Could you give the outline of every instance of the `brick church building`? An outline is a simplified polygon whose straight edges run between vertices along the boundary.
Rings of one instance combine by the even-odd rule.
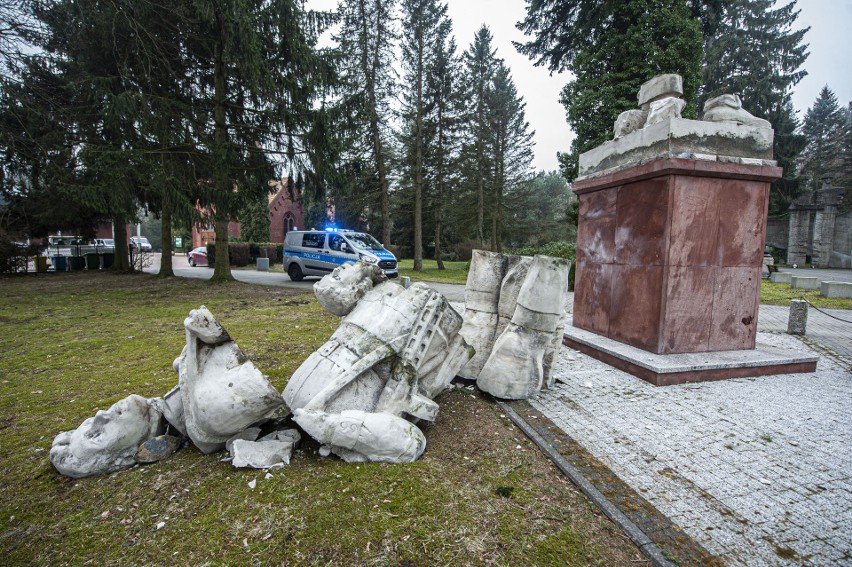
[[[288,183],[288,178],[285,177],[281,179],[271,180],[268,183],[271,190],[268,197],[268,205],[270,224],[269,242],[276,243],[283,243],[287,232],[300,228],[304,229],[304,219],[302,205],[302,196],[298,187]],[[212,225],[208,227],[193,227],[192,234],[192,248],[203,246],[215,240],[215,231]],[[230,221],[228,227],[229,238],[240,238],[240,223],[236,221]]]

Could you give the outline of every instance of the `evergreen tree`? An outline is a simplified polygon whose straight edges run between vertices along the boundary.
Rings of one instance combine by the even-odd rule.
[[[792,30],[799,13],[795,1],[774,9],[775,0],[730,0],[725,7],[715,34],[705,38],[703,101],[723,93],[734,93],[741,96],[745,108],[755,115],[769,120],[775,132],[774,145],[775,158],[784,171],[783,178],[773,183],[770,205],[772,213],[784,212],[798,193],[795,165],[798,154],[804,146],[804,139],[795,132],[798,122],[790,100],[792,88],[807,74],[801,67],[808,56],[803,39],[809,28]]]
[[[802,154],[801,172],[806,181],[807,190],[816,190],[820,188],[824,177],[835,183],[844,176],[844,147],[847,124],[847,119],[843,110],[839,105],[835,94],[828,86],[824,86],[812,107],[807,110],[801,131],[807,140],[807,145]]]
[[[427,146],[425,124],[429,107],[429,71],[451,27],[450,21],[446,16],[447,7],[436,0],[402,0],[402,25],[408,31],[402,38],[401,47],[404,76],[401,84],[403,88],[403,100],[402,117],[404,122],[402,135],[404,168],[401,182],[411,186],[413,193],[413,251],[415,271],[422,271],[423,253],[423,204],[426,191],[425,165]]]
[[[700,81],[702,34],[699,24],[686,4],[680,0],[634,0],[593,2],[589,0],[533,0],[528,5],[526,19],[518,25],[525,33],[537,35],[533,41],[517,46],[521,52],[536,60],[537,64],[548,64],[551,70],[570,70],[576,78],[562,90],[560,101],[566,107],[567,121],[576,135],[569,154],[560,154],[560,161],[564,175],[570,180],[576,178],[578,155],[612,138],[612,127],[620,112],[636,107],[636,95],[642,83],[659,74],[678,73],[684,78],[684,100],[694,104]],[[695,110],[692,106],[686,113],[694,115]]]
[[[507,211],[516,210],[527,205],[528,196],[523,190],[524,183],[531,177],[531,163],[533,159],[532,140],[534,133],[529,130],[529,125],[525,118],[525,104],[518,94],[508,68],[500,61],[494,74],[488,99],[489,115],[491,122],[492,139],[490,155],[493,162],[490,214],[491,219],[490,242],[490,249],[499,252],[503,251],[503,235]]]
[[[449,188],[458,182],[457,168],[460,139],[459,135],[460,117],[463,105],[460,95],[461,68],[456,51],[455,41],[450,35],[450,26],[443,26],[431,63],[427,69],[427,111],[424,123],[424,134],[426,142],[426,150],[424,158],[426,176],[431,189],[430,193],[434,241],[434,256],[438,269],[444,270],[443,258],[446,215],[451,206],[453,194]]]
[[[395,35],[392,16],[396,0],[343,0],[339,8],[340,30],[336,37],[341,55],[342,76],[356,114],[355,134],[350,140],[367,139],[365,151],[354,153],[349,163],[357,164],[361,162],[368,164],[370,174],[361,178],[369,183],[368,192],[378,196],[381,213],[382,244],[390,246],[392,226],[390,203],[388,160],[390,101],[393,95],[394,83],[392,60]]]
[[[486,191],[491,185],[493,171],[488,153],[491,145],[492,132],[490,126],[488,100],[493,78],[498,66],[499,61],[496,56],[496,50],[491,47],[492,37],[490,30],[484,25],[476,32],[473,43],[463,55],[466,89],[464,96],[467,102],[463,131],[463,160],[462,167],[467,186],[474,197],[473,207],[463,207],[464,210],[474,209],[476,216],[473,220],[475,228],[475,237],[478,241],[480,248],[485,248],[486,241],[485,234]],[[469,225],[472,219],[459,219],[464,224]]]

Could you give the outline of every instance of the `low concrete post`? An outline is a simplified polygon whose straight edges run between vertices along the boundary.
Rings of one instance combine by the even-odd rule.
[[[806,329],[808,310],[808,305],[807,301],[801,300],[791,300],[787,333],[795,335],[805,335]]]
[[[411,282],[410,277],[406,276],[402,276],[401,278],[401,282],[404,288],[408,289],[411,285]]]
[[[256,271],[269,271],[269,258],[256,258]]]

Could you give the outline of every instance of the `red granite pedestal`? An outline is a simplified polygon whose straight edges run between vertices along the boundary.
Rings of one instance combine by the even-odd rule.
[[[755,348],[762,263],[770,182],[782,176],[780,167],[672,158],[665,158],[610,174],[575,182],[573,189],[580,199],[573,326],[655,354],[664,354],[743,350]]]

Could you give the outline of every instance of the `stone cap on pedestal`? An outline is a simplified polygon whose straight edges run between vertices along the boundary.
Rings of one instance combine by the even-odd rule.
[[[773,166],[777,163],[772,161],[774,132],[771,128],[748,126],[727,122],[709,122],[679,118],[671,119],[644,127],[615,140],[607,142],[579,156],[579,180],[609,174],[659,159],[670,158],[685,158],[706,161],[717,161],[750,165]]]

